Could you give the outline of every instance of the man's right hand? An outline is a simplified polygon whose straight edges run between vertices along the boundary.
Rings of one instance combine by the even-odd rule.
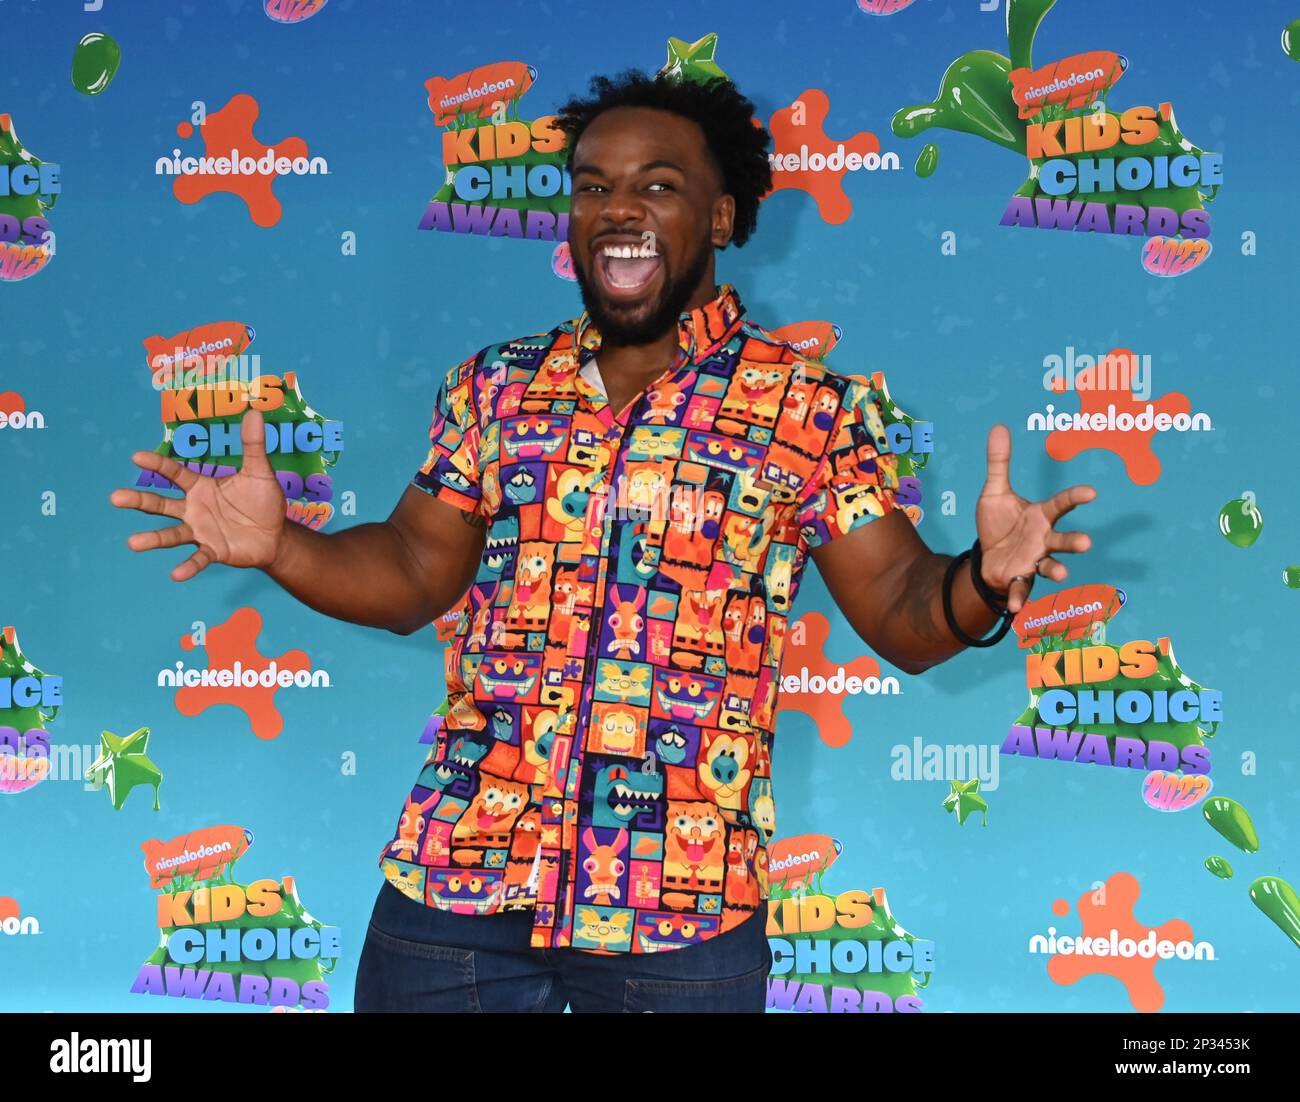
[[[186,581],[214,562],[241,567],[271,568],[282,545],[286,528],[286,498],[267,457],[262,413],[251,409],[241,420],[242,466],[237,473],[220,479],[198,474],[177,461],[150,451],[138,451],[131,456],[136,465],[163,475],[185,493],[182,499],[134,489],[115,489],[109,499],[114,506],[175,518],[180,522],[170,527],[133,533],[126,542],[132,550],[141,551],[173,547],[187,543],[198,544],[196,552],[170,572],[174,581]]]
[[[161,474],[185,492],[181,499],[134,489],[117,489],[109,497],[113,505],[174,518],[175,526],[131,534],[127,545],[137,552],[197,543],[196,552],[170,572],[175,581],[187,581],[212,563],[261,568],[288,592],[313,609],[339,619],[410,635],[454,607],[469,587],[481,563],[487,533],[481,518],[410,484],[386,521],[359,524],[328,534],[307,528],[286,518],[286,500],[266,454],[264,422],[260,412],[250,410],[241,421],[243,464],[238,473],[214,480],[154,452],[136,452],[132,458],[137,465]]]

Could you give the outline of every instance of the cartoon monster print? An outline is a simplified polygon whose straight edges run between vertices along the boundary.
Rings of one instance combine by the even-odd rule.
[[[631,944],[631,931],[634,914],[631,910],[619,908],[599,908],[581,905],[576,911],[577,922],[574,929],[572,944],[576,948],[615,949],[625,949]]]
[[[622,664],[612,661],[601,661],[597,668],[598,677],[595,686],[600,698],[616,700],[622,703],[630,702],[643,706],[649,704],[652,672],[648,665],[640,663]]]
[[[583,893],[583,899],[599,906],[611,906],[621,899],[623,876],[627,868],[622,856],[627,847],[628,833],[620,828],[613,841],[603,844],[599,842],[592,828],[588,827],[582,834],[582,842],[587,854],[581,863],[589,881]]]
[[[726,659],[729,671],[753,675],[758,671],[762,654],[762,643],[766,618],[766,607],[762,597],[743,593],[733,593],[729,599],[724,619],[724,635],[726,643]]]
[[[503,873],[485,870],[428,869],[427,892],[431,905],[459,914],[486,914],[494,911],[504,891],[504,878]]]
[[[684,946],[698,943],[717,934],[719,930],[719,919],[709,916],[682,915],[669,912],[644,911],[638,914],[636,923],[637,949],[643,953],[678,950]]]
[[[607,654],[627,658],[641,653],[641,634],[644,627],[644,619],[641,613],[645,603],[646,589],[637,587],[632,595],[627,595],[626,586],[622,592],[615,584],[610,591],[616,609],[606,618],[614,637],[606,645]]]
[[[526,541],[520,547],[516,579],[506,617],[506,624],[511,627],[534,631],[544,630],[548,619],[551,598],[550,587],[555,549],[552,544],[541,541]]]
[[[619,485],[618,504],[624,515],[649,519],[661,517],[665,514],[668,481],[672,474],[668,466],[657,460],[637,462],[631,460],[625,464],[625,473]]]
[[[770,777],[755,777],[750,796],[750,815],[760,834],[763,843],[765,846],[775,832],[776,818]]]
[[[419,840],[425,824],[424,816],[437,802],[442,796],[441,791],[435,791],[421,803],[409,798],[400,817],[396,839],[387,852],[398,855],[404,852],[413,859],[419,847]]]
[[[413,901],[423,903],[425,870],[417,866],[399,866],[395,861],[385,861],[381,867],[387,881]]]
[[[728,843],[725,894],[726,903],[756,908],[759,901],[758,886],[755,878],[750,875],[749,870],[758,846],[758,838],[755,830],[733,830]]]
[[[618,828],[632,824],[639,826],[651,823],[656,819],[664,793],[664,774],[646,770],[630,770],[626,764],[615,763],[603,766],[596,775],[591,821],[594,826]]]
[[[665,836],[664,887],[669,889],[717,892],[722,888],[725,853],[725,826],[716,805],[703,802],[669,801],[667,827]]]
[[[702,493],[690,492],[675,493],[669,503],[670,519],[663,537],[660,572],[686,589],[702,587],[713,565],[716,543],[722,531],[722,522],[726,507],[726,496],[717,489],[706,489]]]
[[[482,787],[459,818],[453,831],[453,841],[482,846],[508,846],[511,827],[526,807],[528,800],[528,785],[485,776]]]
[[[680,384],[664,380],[648,392],[649,404],[644,416],[647,421],[658,424],[676,423],[680,408],[686,402],[686,396]]]
[[[735,813],[740,810],[745,789],[752,777],[753,741],[748,735],[720,732],[705,732],[702,753],[697,769],[702,791],[710,795],[723,811],[733,813],[727,817],[735,821]]]
[[[588,502],[591,496],[588,487],[588,473],[576,468],[559,469],[552,467],[548,475],[548,489],[545,500],[545,511],[542,529],[542,535],[545,540],[556,543],[581,543],[586,526]]]
[[[593,704],[591,720],[590,747],[597,752],[639,758],[643,756],[645,743],[645,710],[607,702]]]
[[[725,638],[722,625],[723,601],[727,591],[722,589],[688,591],[684,593],[679,608],[679,614],[674,633],[674,644],[714,654],[721,654],[725,646]]]
[[[538,492],[536,475],[527,465],[519,465],[511,468],[503,487],[503,498],[512,505],[518,507],[530,504],[537,500]]]
[[[733,373],[722,407],[723,416],[735,417],[770,428],[775,424],[779,415],[783,384],[790,372],[791,364],[741,362]]]

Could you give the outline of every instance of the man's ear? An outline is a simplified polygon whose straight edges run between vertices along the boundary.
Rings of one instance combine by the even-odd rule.
[[[730,194],[724,194],[715,202],[712,213],[711,234],[711,242],[716,247],[725,247],[731,240],[733,230],[735,213],[735,200]]]

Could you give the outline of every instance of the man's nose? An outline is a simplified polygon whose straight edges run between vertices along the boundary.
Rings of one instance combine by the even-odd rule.
[[[633,189],[625,187],[617,187],[609,190],[601,213],[604,220],[615,226],[636,225],[645,217],[645,205]]]

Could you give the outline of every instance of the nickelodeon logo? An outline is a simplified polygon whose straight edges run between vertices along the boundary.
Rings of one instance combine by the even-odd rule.
[[[21,936],[41,933],[38,920],[33,916],[22,917],[17,901],[11,897],[0,897],[0,934],[8,936]]]
[[[848,674],[844,666],[839,666],[828,676],[811,672],[806,664],[796,672],[785,673],[781,679],[781,692],[818,695],[897,695],[901,692],[898,680],[891,676],[879,677],[872,675],[865,677]]]
[[[0,429],[10,428],[17,429],[45,429],[45,421],[43,413],[38,410],[28,410],[22,396],[15,391],[0,392]]]
[[[893,152],[879,153],[873,150],[862,153],[850,150],[846,152],[845,144],[841,142],[827,153],[815,150],[810,152],[808,144],[802,144],[798,152],[769,152],[769,165],[773,172],[828,172],[836,173],[860,171],[900,170],[899,156]]]

